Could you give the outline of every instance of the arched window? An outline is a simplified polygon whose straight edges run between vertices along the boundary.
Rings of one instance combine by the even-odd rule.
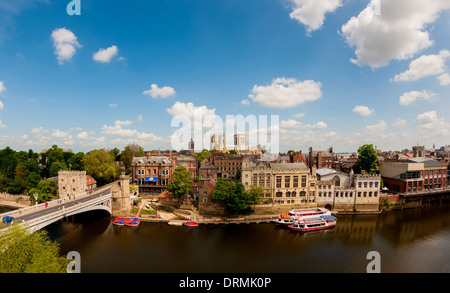
[[[276,197],[282,197],[282,192],[276,192]]]
[[[333,179],[334,183],[334,185],[339,187],[340,185],[340,180],[339,176],[336,175]]]

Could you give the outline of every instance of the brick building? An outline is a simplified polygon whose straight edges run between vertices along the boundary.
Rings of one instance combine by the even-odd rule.
[[[162,193],[172,181],[172,177],[174,169],[174,166],[169,158],[165,156],[145,156],[143,157],[134,157],[132,161],[132,182],[139,186],[139,193],[145,195],[153,195]]]

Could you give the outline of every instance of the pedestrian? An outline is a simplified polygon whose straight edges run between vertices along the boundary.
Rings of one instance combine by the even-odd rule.
[[[48,205],[48,202],[46,202],[45,205],[46,209]]]

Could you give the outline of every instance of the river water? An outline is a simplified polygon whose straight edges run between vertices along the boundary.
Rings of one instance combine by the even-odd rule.
[[[370,251],[377,251],[380,256],[381,273],[450,273],[450,206],[433,207],[390,212],[376,215],[338,216],[337,226],[333,229],[319,232],[303,233],[270,224],[201,225],[195,228],[172,226],[162,223],[141,222],[139,227],[113,226],[109,215],[102,212],[92,212],[75,217],[75,221],[65,221],[53,224],[46,228],[51,239],[60,243],[61,253],[65,255],[72,250],[81,253],[81,273],[299,273],[303,272],[318,273],[365,273],[371,259],[366,258]]]

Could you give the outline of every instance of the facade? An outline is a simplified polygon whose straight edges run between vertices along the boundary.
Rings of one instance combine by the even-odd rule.
[[[309,206],[316,206],[317,179],[314,167],[311,174],[308,167],[303,163],[275,163],[263,162],[253,163],[250,157],[244,157],[243,161],[242,176],[242,182],[247,190],[252,186],[263,188],[263,200],[271,199],[274,204],[282,205]]]
[[[85,192],[87,190],[86,171],[58,171],[58,181],[59,197],[66,197],[71,196]]]
[[[128,216],[132,206],[132,203],[130,195],[130,185],[129,187],[130,176],[125,175],[125,173],[122,173],[118,181],[114,182],[111,188],[112,207],[113,215],[122,216]]]
[[[379,200],[381,183],[380,182],[381,176],[377,174],[354,174],[351,172],[348,174],[330,169],[323,168],[317,170],[318,177],[319,179],[317,184],[318,186],[317,205],[329,209],[343,211],[379,211]]]
[[[211,164],[215,166],[217,169],[217,173],[218,173],[217,177],[220,177],[226,179],[232,179],[236,177],[237,171],[238,169],[242,171],[242,164],[243,156],[235,155],[231,155],[223,154],[225,155],[221,155],[213,156],[213,159],[211,160]]]
[[[139,185],[139,194],[148,195],[154,195],[162,193],[172,181],[172,177],[174,169],[172,162],[167,156],[145,156],[143,157],[134,157],[132,161],[132,183]]]
[[[199,168],[199,175],[201,179],[202,182],[207,181],[213,180],[216,181],[217,179],[217,167],[211,164],[206,164]]]
[[[178,166],[183,166],[192,174],[191,179],[193,179],[198,175],[197,172],[197,161],[193,156],[189,155],[185,155],[181,156],[177,156],[176,158],[176,162],[175,169],[177,165]]]
[[[310,168],[314,165],[317,169],[324,168],[333,168],[334,160],[333,148],[331,146],[328,150],[324,151],[315,151],[314,152],[312,148],[309,149],[309,153],[307,156],[307,163]]]
[[[86,175],[86,190],[89,191],[94,191],[97,187],[97,183],[95,179],[90,175]]]
[[[385,186],[391,191],[398,193],[407,193],[420,192],[426,190],[431,190],[437,188],[442,188],[447,186],[447,165],[433,159],[422,157],[418,157],[400,161],[398,160],[385,160],[380,163],[380,173]]]

